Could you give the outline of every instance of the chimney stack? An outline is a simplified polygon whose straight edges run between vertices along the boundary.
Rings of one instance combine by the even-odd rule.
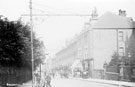
[[[125,10],[121,10],[120,8],[119,13],[119,15],[122,16],[126,16],[126,11]]]
[[[97,8],[95,6],[93,10],[92,11],[92,15],[91,13],[92,19],[96,19],[98,17]]]

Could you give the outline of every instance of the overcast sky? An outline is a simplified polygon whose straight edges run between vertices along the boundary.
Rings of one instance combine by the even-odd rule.
[[[135,21],[135,9],[134,11],[135,5],[135,0],[32,0],[33,2],[33,13],[36,14],[36,13],[41,14],[47,13],[48,14],[91,14],[92,9],[95,7],[97,8],[97,11],[99,15],[100,16],[106,12],[106,11],[110,11],[116,14],[118,14],[118,11],[119,9],[126,10],[127,14],[127,16],[132,17]],[[70,17],[61,16],[59,17],[55,16],[51,16],[49,17],[46,16],[42,17],[33,17],[34,26],[34,30],[39,38],[41,38],[44,42],[49,54],[53,54],[58,51],[58,50],[64,46],[64,42],[67,40],[68,40],[77,34],[83,29],[85,21],[86,22],[88,22],[89,18],[90,17],[74,17],[76,16]],[[7,17],[11,20],[16,20],[21,17],[22,14],[29,14],[29,0],[0,0],[0,15],[3,15]],[[28,19],[28,17],[23,17],[23,19]]]

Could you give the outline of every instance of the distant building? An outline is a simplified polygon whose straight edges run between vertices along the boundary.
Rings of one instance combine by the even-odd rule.
[[[126,17],[126,15],[125,11],[123,12],[122,13],[120,9],[119,14],[119,15],[114,14],[110,12],[107,12],[98,19],[96,23],[95,23],[91,26],[93,34],[93,52],[94,64],[94,68],[97,69],[103,69],[103,64],[105,61],[108,62],[110,61],[111,57],[114,52],[119,52],[117,53],[121,56],[124,56],[125,54],[125,45],[126,37],[129,37],[131,35],[133,27],[133,20],[130,18]]]
[[[125,54],[125,44],[126,38],[130,36],[132,32],[133,26],[133,21],[131,18],[127,17],[126,16],[126,12],[121,10],[119,10],[119,15],[109,12],[107,12],[100,17],[96,17],[98,16],[96,10],[92,12],[92,17],[88,23],[85,23],[85,26],[81,33],[74,38],[70,41],[69,42],[66,47],[57,53],[56,54],[56,61],[55,61],[59,66],[64,65],[62,66],[67,66],[71,67],[72,71],[77,67],[77,68],[81,67],[79,68],[83,71],[82,72],[86,71],[90,72],[88,74],[89,77],[100,78],[102,78],[101,74],[103,74],[103,68],[104,70],[103,66],[106,61],[108,63],[111,59],[114,52],[117,52],[120,56],[124,56]],[[76,62],[76,61],[80,61],[81,62]],[[82,66],[79,65],[81,64]]]

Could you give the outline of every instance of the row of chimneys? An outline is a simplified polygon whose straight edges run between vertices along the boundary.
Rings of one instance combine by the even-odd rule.
[[[97,9],[95,7],[94,10],[93,9],[91,16],[93,17],[91,18],[96,18],[98,16],[97,11]],[[119,16],[126,16],[126,11],[125,10],[121,10],[120,8],[119,12]]]
[[[119,13],[119,15],[122,16],[126,16],[126,11],[125,10],[121,10],[120,8]]]

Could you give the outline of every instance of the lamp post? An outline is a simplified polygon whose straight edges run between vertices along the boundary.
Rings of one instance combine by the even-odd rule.
[[[131,56],[130,51],[128,54],[129,65],[131,65],[130,61],[132,60],[130,60]]]
[[[104,73],[103,78],[106,79],[106,73],[107,63],[105,62],[103,66],[104,68]]]
[[[131,59],[131,55],[129,51],[128,56],[128,60],[130,72],[129,76],[128,74],[129,78],[128,80],[130,81],[131,79],[131,65],[130,61],[131,63],[130,57]]]
[[[123,59],[122,60],[120,64],[120,80],[124,80],[124,69],[125,65]]]
[[[32,69],[32,87],[34,87],[34,62],[33,49],[33,25],[32,12],[32,0],[29,1],[30,15],[30,22],[31,36],[31,55]]]

